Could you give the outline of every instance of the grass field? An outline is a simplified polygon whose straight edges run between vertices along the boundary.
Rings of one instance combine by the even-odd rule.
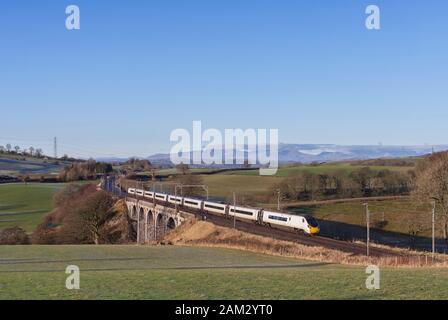
[[[252,176],[236,175],[218,174],[216,175],[202,175],[204,184],[208,185],[210,195],[214,197],[223,198],[231,197],[233,192],[237,192],[239,194],[267,194],[271,190],[273,186],[281,182],[283,178],[272,176]]]
[[[65,186],[65,184],[33,184],[8,184],[0,185],[0,229],[13,226],[18,226],[23,228],[28,232],[32,232],[37,225],[42,222],[42,219],[45,214],[52,210],[52,197],[56,192]]]
[[[0,250],[0,299],[240,299],[244,300],[253,299],[448,299],[448,269],[396,269],[386,268],[381,270],[381,289],[374,291],[366,290],[365,285],[366,276],[364,268],[321,264],[227,249],[197,248],[190,247],[86,246],[2,246]],[[65,287],[65,268],[69,265],[76,265],[80,268],[81,289],[69,291]]]

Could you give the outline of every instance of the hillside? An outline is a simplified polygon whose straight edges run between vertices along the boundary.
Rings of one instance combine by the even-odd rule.
[[[26,173],[37,174],[45,174],[54,173],[58,171],[63,167],[63,163],[56,163],[48,161],[42,159],[19,157],[6,157],[2,155],[0,158],[0,175],[14,175]]]

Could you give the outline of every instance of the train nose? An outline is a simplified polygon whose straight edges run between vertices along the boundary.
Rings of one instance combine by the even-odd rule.
[[[310,227],[310,232],[311,234],[315,234],[319,233],[320,230],[319,227]]]

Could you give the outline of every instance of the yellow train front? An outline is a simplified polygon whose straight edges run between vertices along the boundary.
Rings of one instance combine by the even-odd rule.
[[[308,215],[304,216],[288,213],[284,213],[266,210],[261,210],[263,223],[272,227],[277,227],[282,228],[293,229],[296,231],[304,233],[310,235],[315,235],[319,233],[320,229],[319,225],[317,221],[314,217]]]
[[[307,225],[307,233],[311,235],[316,235],[320,232],[320,228],[319,224],[315,218],[311,216],[305,216],[305,218]]]

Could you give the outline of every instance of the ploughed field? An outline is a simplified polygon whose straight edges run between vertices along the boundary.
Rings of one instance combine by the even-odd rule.
[[[373,291],[365,289],[366,274],[364,267],[358,267],[326,264],[227,249],[169,246],[0,246],[0,299],[245,299],[427,299],[448,299],[448,269],[427,269],[385,268],[381,269],[381,289]],[[65,270],[68,265],[77,265],[80,269],[80,290],[69,290],[65,288],[66,275]]]

